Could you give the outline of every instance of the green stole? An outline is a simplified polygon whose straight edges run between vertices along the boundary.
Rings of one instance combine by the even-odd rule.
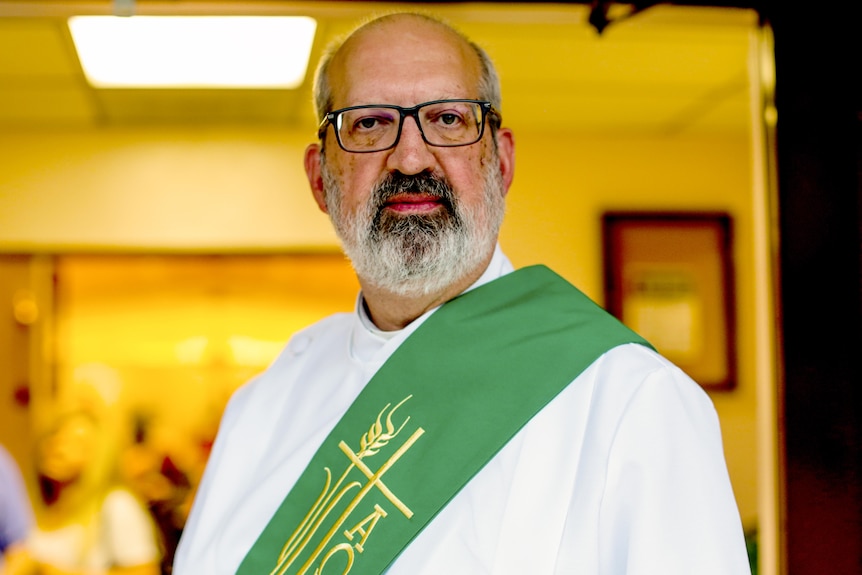
[[[441,508],[541,409],[605,351],[623,343],[649,344],[613,318],[568,282],[544,266],[533,266],[511,273],[451,300],[427,318],[375,374],[318,450],[239,567],[237,575],[346,575],[354,566],[361,575],[381,574]]]

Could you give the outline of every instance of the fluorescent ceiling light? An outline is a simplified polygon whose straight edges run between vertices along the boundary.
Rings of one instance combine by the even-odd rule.
[[[69,26],[85,75],[92,86],[99,88],[297,88],[304,79],[316,26],[315,20],[307,17],[207,16],[76,16],[69,19]]]

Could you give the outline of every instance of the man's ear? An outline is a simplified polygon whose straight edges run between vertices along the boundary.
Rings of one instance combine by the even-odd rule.
[[[515,156],[515,145],[513,132],[507,128],[499,128],[496,134],[498,158],[500,171],[503,179],[504,189],[504,196],[508,191],[514,178]]]
[[[321,211],[328,214],[325,199],[324,187],[321,172],[321,168],[322,152],[320,144],[314,143],[308,146],[305,151],[304,162],[304,166],[311,190],[315,200]]]

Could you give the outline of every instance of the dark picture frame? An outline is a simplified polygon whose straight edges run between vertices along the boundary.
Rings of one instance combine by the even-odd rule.
[[[602,215],[605,303],[606,309],[653,344],[655,348],[708,390],[730,390],[736,387],[736,332],[733,257],[733,224],[731,216],[722,212],[638,212],[612,211]]]

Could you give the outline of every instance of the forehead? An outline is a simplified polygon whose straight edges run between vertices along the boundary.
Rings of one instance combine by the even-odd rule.
[[[407,106],[435,99],[477,97],[481,66],[478,56],[469,44],[455,32],[438,23],[410,16],[402,16],[373,24],[355,34],[345,42],[331,62],[329,76],[335,107],[375,103],[392,103]]]

